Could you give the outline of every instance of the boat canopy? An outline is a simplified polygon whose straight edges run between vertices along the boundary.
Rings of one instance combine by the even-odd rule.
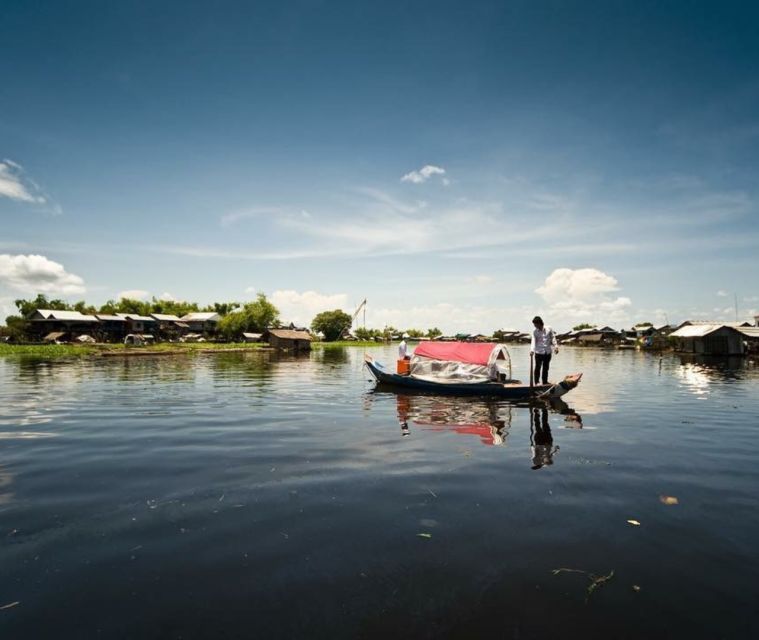
[[[495,343],[467,343],[461,342],[433,343],[422,343],[415,349],[410,365],[410,375],[417,378],[439,382],[459,383],[463,382],[480,383],[499,379],[499,372],[511,380],[511,363],[508,351],[504,345]]]

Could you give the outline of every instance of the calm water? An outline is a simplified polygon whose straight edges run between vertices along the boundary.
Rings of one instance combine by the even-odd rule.
[[[552,364],[555,376],[584,370],[583,384],[566,397],[567,405],[545,408],[481,399],[455,399],[376,392],[361,365],[363,349],[336,349],[293,359],[262,353],[55,362],[0,359],[0,606],[16,605],[0,610],[0,638],[263,638],[448,637],[561,638],[750,637],[759,631],[754,611],[759,594],[759,464],[759,369],[750,362],[687,363],[674,356],[564,349]],[[552,571],[561,567],[614,576],[587,597],[588,574]],[[526,348],[512,348],[516,374],[525,376]],[[375,357],[392,362],[394,349],[377,348]],[[677,497],[678,505],[663,504],[661,496]]]

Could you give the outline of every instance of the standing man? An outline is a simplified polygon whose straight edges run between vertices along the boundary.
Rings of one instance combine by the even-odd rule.
[[[535,328],[532,334],[530,355],[535,355],[534,383],[537,385],[542,374],[542,383],[547,385],[549,368],[552,355],[552,351],[558,354],[558,347],[555,334],[552,328],[545,326],[541,316],[536,316],[533,320],[533,324]]]

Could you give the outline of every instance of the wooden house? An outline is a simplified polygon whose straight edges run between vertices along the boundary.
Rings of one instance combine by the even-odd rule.
[[[744,336],[737,327],[725,324],[695,323],[686,323],[669,335],[674,340],[675,350],[681,353],[704,355],[743,355],[745,351]]]
[[[310,333],[303,331],[284,329],[267,329],[262,336],[262,341],[267,342],[270,346],[278,349],[296,352],[301,351],[309,351],[311,348],[311,342],[313,338]]]

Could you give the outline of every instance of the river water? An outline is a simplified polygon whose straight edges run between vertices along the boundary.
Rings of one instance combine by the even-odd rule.
[[[41,638],[406,638],[549,638],[756,637],[759,627],[753,613],[759,594],[759,463],[759,367],[750,361],[687,361],[673,355],[564,349],[552,362],[552,377],[584,371],[582,384],[555,407],[375,391],[362,364],[364,350],[335,348],[296,358],[266,352],[48,362],[0,358],[0,638]],[[522,345],[511,349],[516,375],[526,378],[527,350]],[[393,362],[394,347],[371,349],[380,361]]]

